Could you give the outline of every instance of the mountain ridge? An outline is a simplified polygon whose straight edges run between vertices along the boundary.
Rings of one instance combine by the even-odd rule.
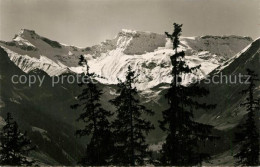
[[[106,78],[99,81],[105,84],[117,84],[117,78],[122,79],[128,65],[134,66],[134,70],[141,72],[137,82],[137,88],[140,90],[146,90],[159,84],[164,82],[169,83],[171,79],[170,76],[170,59],[169,57],[172,53],[172,45],[165,35],[149,32],[145,32],[129,30],[121,30],[114,39],[107,40],[98,45],[84,48],[78,48],[74,46],[69,46],[38,35],[34,30],[24,29],[14,37],[13,41],[9,42],[0,41],[0,45],[7,51],[10,58],[17,66],[27,73],[36,68],[42,69],[51,76],[58,75],[69,72],[81,73],[82,69],[78,65],[78,59],[79,55],[84,55],[88,60],[90,66],[90,70]],[[202,36],[200,37],[181,37],[181,45],[180,49],[186,52],[188,64],[191,66],[201,64],[202,68],[198,75],[202,77],[206,75],[222,63],[253,41],[250,37],[230,36]]]

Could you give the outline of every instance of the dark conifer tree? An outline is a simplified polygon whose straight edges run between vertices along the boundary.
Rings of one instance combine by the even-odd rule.
[[[79,64],[86,67],[86,74],[84,74],[84,80],[79,85],[83,87],[83,92],[76,98],[80,102],[70,107],[75,108],[81,107],[83,111],[80,115],[77,121],[80,121],[84,123],[84,128],[76,131],[76,135],[80,137],[88,135],[91,135],[91,140],[87,146],[86,155],[81,159],[79,163],[83,165],[98,165],[96,166],[105,165],[110,165],[113,143],[112,138],[111,127],[109,119],[113,114],[109,111],[105,110],[101,105],[100,100],[102,93],[95,83],[94,79],[99,76],[94,73],[89,73],[89,67],[86,60],[81,55]]]
[[[259,128],[255,122],[259,119],[256,116],[259,111],[260,107],[260,98],[256,99],[254,96],[255,82],[259,80],[254,72],[247,68],[247,72],[249,77],[249,85],[247,89],[241,91],[243,92],[240,93],[248,95],[245,102],[241,104],[241,106],[245,106],[248,112],[246,122],[239,126],[241,130],[241,132],[235,134],[235,142],[239,144],[240,148],[238,153],[233,156],[237,159],[238,159],[236,163],[237,165],[258,166],[260,165],[259,160]]]
[[[34,164],[34,160],[28,160],[28,158],[26,157],[31,150],[35,149],[35,147],[31,145],[31,141],[26,137],[26,131],[25,133],[21,133],[16,122],[13,119],[10,113],[7,113],[7,117],[5,120],[6,123],[2,130],[0,134],[0,142],[1,140],[0,147],[0,163],[1,165],[20,166],[29,166]]]
[[[170,57],[172,65],[172,81],[169,89],[165,96],[168,100],[169,108],[163,111],[163,120],[159,121],[161,129],[167,132],[166,142],[162,147],[162,157],[161,161],[163,165],[196,165],[202,163],[202,161],[210,158],[210,155],[206,153],[200,152],[199,147],[200,144],[207,141],[216,139],[217,138],[211,135],[210,134],[213,127],[212,126],[200,123],[194,121],[193,111],[197,109],[201,109],[205,110],[212,109],[216,106],[203,103],[202,104],[193,99],[205,96],[209,93],[206,89],[199,87],[197,83],[190,83],[189,86],[184,86],[182,83],[182,76],[192,74],[201,67],[199,66],[193,67],[189,67],[184,60],[185,55],[184,51],[177,52],[180,42],[179,38],[181,34],[182,29],[182,25],[174,23],[174,32],[170,34],[166,32],[167,37],[172,41],[173,45],[174,54]]]
[[[115,98],[111,102],[116,108],[116,118],[113,123],[115,143],[115,153],[113,157],[113,160],[116,165],[142,165],[145,163],[145,159],[150,159],[150,153],[148,150],[148,145],[146,142],[145,136],[154,128],[150,121],[144,118],[145,115],[152,115],[153,111],[146,109],[146,107],[140,104],[140,102],[137,97],[138,92],[134,85],[136,77],[134,72],[131,68],[129,65],[125,81],[123,82],[119,80],[119,85],[118,83],[119,91],[120,95]]]

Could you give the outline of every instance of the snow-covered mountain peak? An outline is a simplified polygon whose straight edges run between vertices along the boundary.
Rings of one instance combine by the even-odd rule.
[[[123,30],[119,31],[118,36],[122,36],[135,37],[139,37],[140,35],[144,35],[149,36],[153,34],[162,35],[162,34],[155,33],[148,31],[139,31],[128,29],[121,29]],[[167,37],[164,35],[163,35],[163,36]]]
[[[32,48],[33,50],[37,50],[37,47],[30,42],[31,41],[33,40],[31,39],[37,39],[41,37],[37,34],[36,34],[34,30],[22,29],[18,34],[17,33],[13,39],[13,41],[18,43],[18,45],[29,48]]]
[[[148,32],[137,31],[122,29],[118,34],[115,40],[117,41],[117,47],[122,49],[124,54],[131,55],[139,55],[144,54],[148,52],[152,52],[156,50],[156,49],[160,47],[164,47],[166,43],[166,37],[165,35]]]
[[[40,36],[33,30],[25,29],[21,29],[18,34],[18,36],[24,37],[28,37],[29,39],[29,37]]]
[[[122,35],[127,35],[131,36],[132,34],[132,36],[138,33],[136,32],[138,31],[127,29],[123,29],[117,34]]]
[[[234,36],[235,35],[227,36],[218,36],[206,35],[208,36],[189,37],[185,37],[181,38],[181,45],[186,48],[187,48],[187,50],[186,54],[189,55],[193,55],[195,50],[195,52],[209,51],[212,55],[213,54],[217,55],[219,59],[223,62],[228,59],[230,58],[237,53],[243,48],[249,44],[253,41],[250,37]]]

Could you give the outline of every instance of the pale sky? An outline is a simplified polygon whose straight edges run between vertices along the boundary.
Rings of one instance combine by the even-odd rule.
[[[183,36],[218,35],[234,35],[249,36],[254,39],[260,36],[260,0],[0,0],[0,40],[4,40],[9,41],[23,28],[35,30],[38,34],[63,43],[73,45],[84,47],[97,44],[104,40],[114,38],[121,29],[128,29],[161,33],[168,31],[172,31],[172,22],[183,23]]]

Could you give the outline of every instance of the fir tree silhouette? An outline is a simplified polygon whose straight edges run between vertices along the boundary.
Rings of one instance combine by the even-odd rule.
[[[211,157],[208,153],[204,153],[199,151],[199,144],[207,141],[217,139],[217,137],[211,135],[212,126],[200,123],[194,121],[193,111],[197,109],[201,109],[205,110],[214,109],[215,105],[208,105],[204,103],[199,103],[193,99],[205,96],[209,93],[206,89],[199,87],[197,83],[190,83],[189,86],[182,86],[182,76],[192,74],[201,67],[199,66],[193,67],[189,67],[184,60],[185,55],[184,51],[177,52],[180,42],[179,38],[181,34],[182,29],[182,25],[174,23],[174,32],[170,34],[166,32],[166,36],[172,41],[173,45],[174,54],[170,57],[172,65],[172,81],[169,89],[165,96],[168,101],[169,108],[163,111],[163,120],[159,121],[161,129],[167,132],[166,142],[162,145],[162,154],[161,163],[164,165],[194,165],[201,164],[203,160],[207,160]]]
[[[145,159],[150,159],[150,153],[148,150],[148,146],[146,143],[145,134],[147,134],[154,128],[150,121],[143,118],[143,116],[148,115],[154,115],[153,111],[146,109],[146,107],[140,104],[140,102],[136,97],[138,93],[136,88],[133,85],[137,76],[130,66],[128,66],[128,70],[127,72],[125,81],[123,83],[120,79],[118,86],[120,95],[114,99],[110,101],[116,108],[116,118],[112,124],[113,125],[115,142],[115,153],[113,159],[114,164],[119,165],[132,165],[130,166],[138,165],[142,165],[145,163]]]
[[[259,111],[260,107],[260,99],[258,99],[254,98],[254,90],[256,86],[254,82],[259,81],[259,80],[253,70],[247,69],[247,73],[249,78],[249,85],[247,89],[241,91],[242,94],[246,94],[247,96],[245,102],[241,104],[241,106],[245,106],[248,112],[246,122],[239,126],[240,132],[235,134],[235,143],[240,145],[239,152],[233,156],[237,159],[236,165],[258,166],[260,165],[259,160],[259,129],[257,125],[256,126],[256,121],[258,118],[256,116]]]
[[[32,165],[36,162],[32,160],[30,160],[26,157],[31,150],[35,149],[35,147],[31,145],[31,141],[26,137],[26,131],[25,133],[21,133],[16,122],[12,119],[11,113],[7,113],[7,116],[5,120],[6,124],[3,128],[1,133],[0,134],[0,142],[1,140],[0,149],[0,163],[1,165],[22,166],[28,166]]]
[[[76,136],[83,137],[81,136],[92,135],[91,139],[87,147],[86,154],[79,162],[79,164],[86,165],[94,165],[98,166],[103,165],[108,165],[111,160],[111,156],[113,149],[113,143],[110,123],[108,119],[113,115],[110,111],[105,110],[101,105],[100,100],[101,94],[102,96],[102,91],[98,89],[96,84],[94,83],[94,79],[99,76],[94,73],[89,73],[89,67],[86,61],[82,55],[80,57],[79,65],[86,67],[86,74],[84,74],[84,78],[83,82],[79,84],[82,87],[84,87],[82,92],[77,98],[79,103],[71,106],[71,108],[76,109],[79,107],[81,107],[83,111],[80,115],[77,121],[80,121],[84,123],[84,128],[76,131]]]

